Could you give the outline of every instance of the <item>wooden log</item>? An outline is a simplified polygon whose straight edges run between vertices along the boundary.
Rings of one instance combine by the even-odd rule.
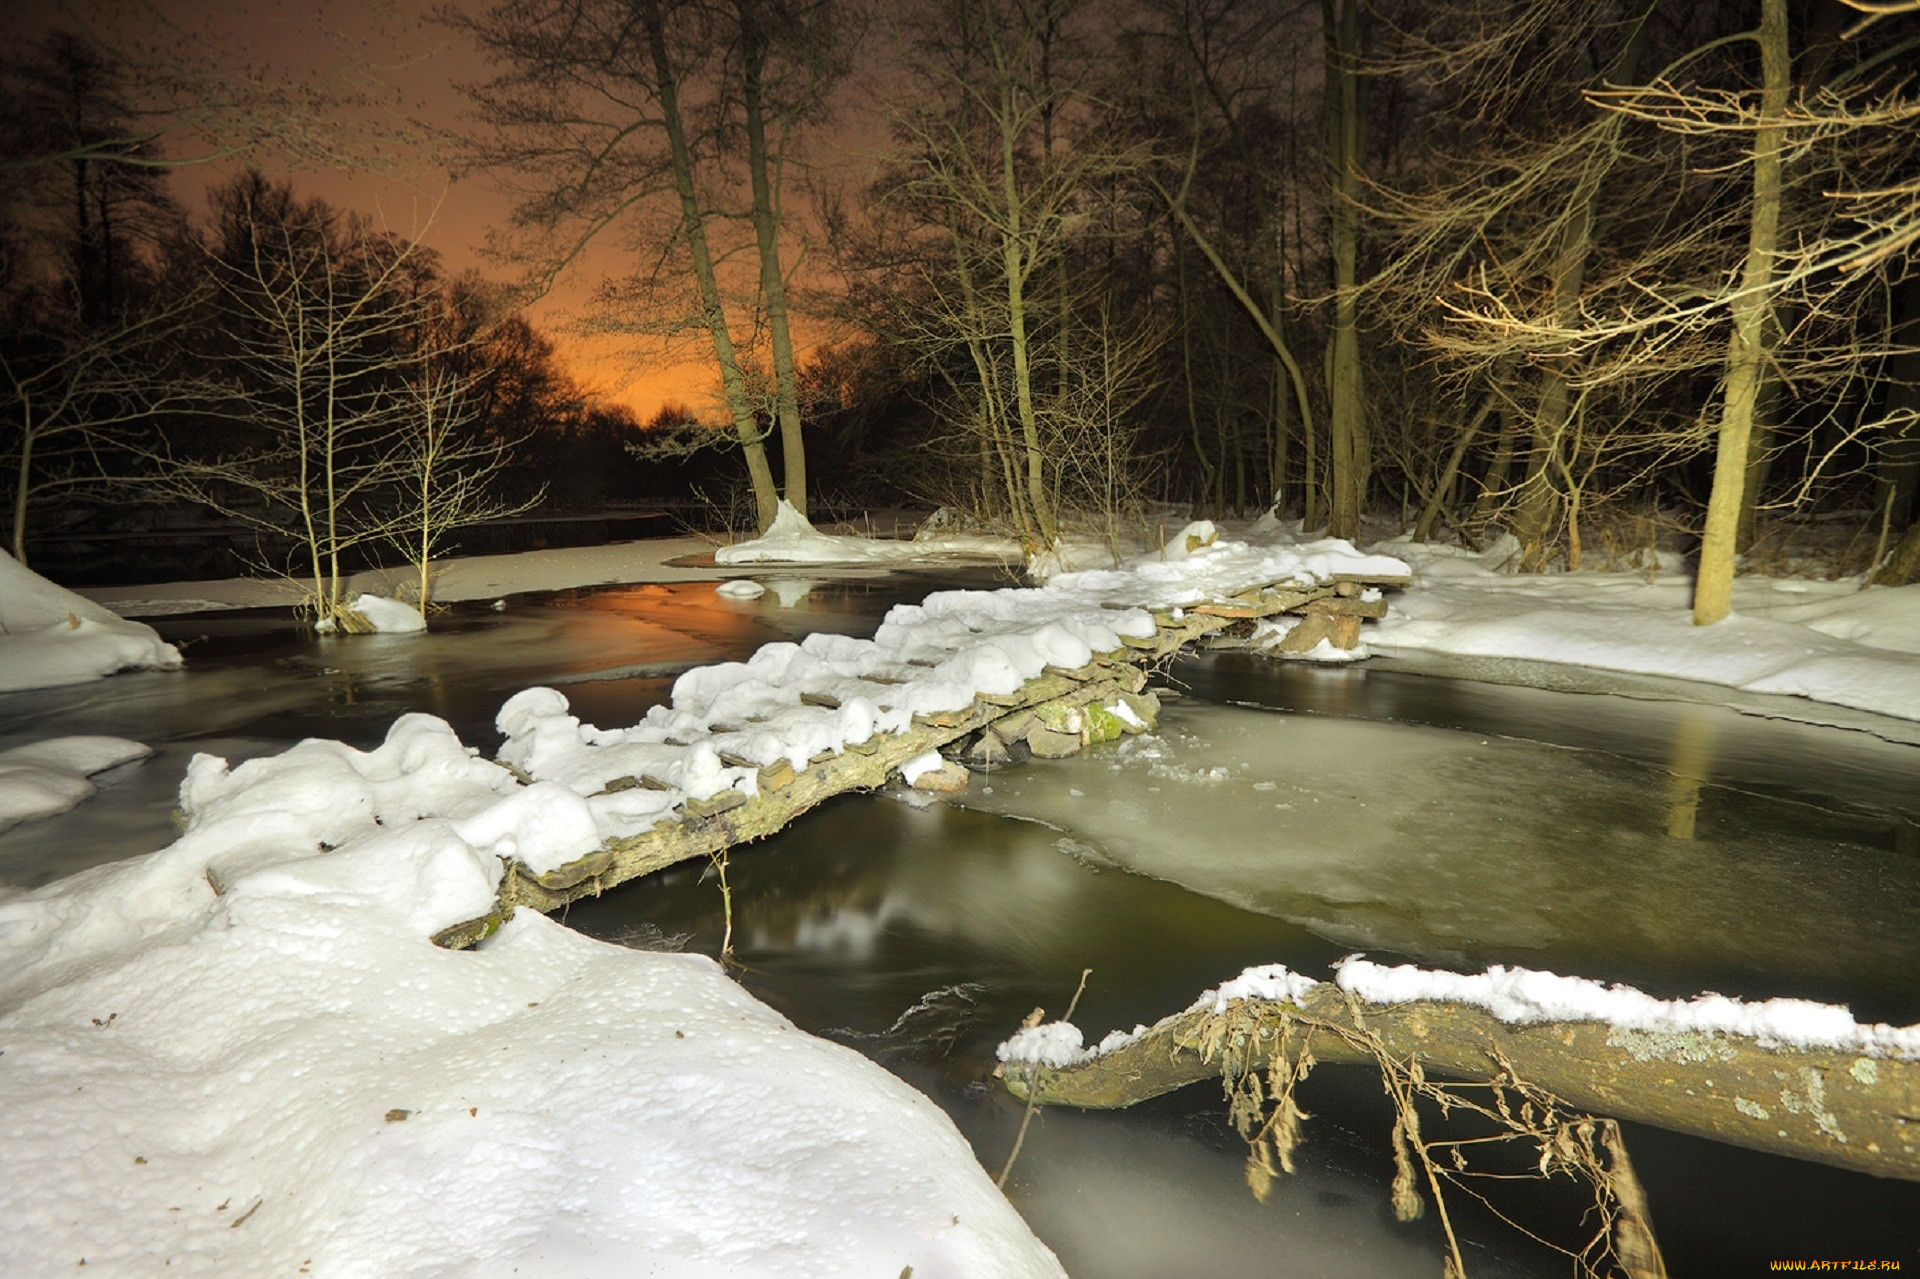
[[[665,821],[638,835],[611,840],[600,851],[611,855],[603,861],[597,853],[539,876],[514,863],[503,878],[495,906],[487,915],[455,925],[436,935],[435,943],[459,949],[488,936],[521,905],[549,913],[576,899],[687,860],[713,856],[725,848],[770,836],[807,810],[838,794],[879,788],[906,760],[975,732],[1009,713],[1002,707],[978,701],[968,709],[951,715],[952,724],[917,723],[904,733],[875,735],[857,748],[813,762],[789,784],[712,815],[692,814],[690,821]],[[1058,676],[1041,676],[1025,686],[1037,706],[1058,698],[1118,700],[1127,689],[1112,680],[1092,685]]]
[[[1268,589],[1243,593],[1231,601],[1196,604],[1187,610],[1188,614],[1235,619],[1257,618],[1298,610],[1315,601],[1334,598],[1338,584],[1323,587],[1284,591]]]
[[[450,947],[468,946],[492,933],[519,905],[550,912],[575,899],[686,860],[712,856],[729,847],[768,836],[832,795],[880,787],[909,759],[994,726],[1003,743],[1021,740],[1043,723],[1034,712],[1124,702],[1150,723],[1158,704],[1127,700],[1147,688],[1147,665],[1238,622],[1240,617],[1187,610],[1155,610],[1158,629],[1151,637],[1122,637],[1121,647],[1071,671],[1047,670],[1011,695],[981,696],[962,709],[916,716],[906,732],[875,735],[838,753],[822,752],[797,772],[783,762],[761,768],[759,794],[750,798],[735,791],[684,806],[685,820],[666,820],[637,835],[609,840],[600,851],[540,874],[510,862],[492,912],[441,931],[434,941]],[[1338,584],[1311,587],[1278,586],[1261,589],[1252,601],[1237,601],[1228,610],[1254,609],[1260,617],[1334,594]],[[1086,721],[1094,721],[1103,737],[1122,730],[1091,715],[1082,717],[1077,742],[1089,740]],[[815,690],[799,693],[802,703],[826,708],[837,704],[833,695]],[[609,790],[628,786],[661,787],[665,784],[643,777],[616,782]],[[885,685],[903,682],[876,674],[863,682]],[[739,731],[732,725],[712,724],[708,735]],[[907,666],[932,669],[937,662],[915,657]],[[669,736],[665,744],[685,747],[691,743]]]
[[[1296,611],[1306,614],[1318,614],[1372,618],[1383,618],[1388,610],[1388,604],[1384,597],[1368,600],[1357,597],[1330,596],[1308,602]]]
[[[1314,649],[1323,639],[1339,649],[1351,650],[1358,646],[1361,619],[1357,616],[1317,613],[1311,613],[1303,616],[1297,625],[1279,640],[1277,651],[1284,653],[1304,653]]]
[[[1744,1036],[1695,1032],[1651,1034],[1588,1021],[1511,1025],[1476,1007],[1437,1000],[1377,1006],[1354,1001],[1330,983],[1319,983],[1298,1002],[1240,1001],[1217,1014],[1203,1008],[1172,1017],[1115,1051],[1063,1069],[1010,1063],[997,1072],[1010,1093],[1040,1103],[1092,1108],[1124,1107],[1221,1073],[1221,1063],[1202,1046],[1225,1042],[1247,1051],[1247,1065],[1263,1065],[1287,1021],[1320,1062],[1378,1063],[1358,1037],[1369,1032],[1393,1058],[1417,1058],[1429,1074],[1473,1081],[1516,1075],[1582,1109],[1753,1149],[1886,1177],[1920,1181],[1920,1062],[1865,1056],[1826,1048],[1768,1047]]]

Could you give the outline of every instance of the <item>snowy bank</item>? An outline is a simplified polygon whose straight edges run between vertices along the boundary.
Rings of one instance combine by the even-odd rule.
[[[39,576],[0,550],[0,692],[81,683],[131,668],[175,669],[181,665],[181,655],[148,626],[128,620]]]
[[[559,833],[506,771],[466,750],[442,721],[411,714],[371,753],[320,740],[236,768],[199,756],[181,790],[187,830],[172,847],[0,902],[0,1076],[8,1114],[0,1133],[0,1210],[13,1225],[0,1242],[0,1270],[15,1274],[263,1274],[456,1276],[530,1274],[1053,1276],[1063,1273],[989,1181],[950,1122],[927,1100],[854,1052],[804,1035],[700,957],[623,950],[524,911],[473,953],[438,950],[429,935],[490,905],[505,852],[534,856]]]
[[[1482,553],[1397,540],[1378,547],[1406,559],[1416,571],[1415,588],[1392,597],[1389,615],[1368,635],[1371,650],[1385,656],[1423,652],[1465,657],[1515,659],[1690,680],[1757,693],[1788,695],[1901,718],[1920,720],[1920,586],[1861,589],[1857,580],[1834,582],[1743,576],[1734,581],[1734,616],[1710,627],[1693,626],[1690,613],[1691,579],[1683,575],[1583,571],[1572,574],[1521,575],[1503,571],[1516,554],[1509,543]]]

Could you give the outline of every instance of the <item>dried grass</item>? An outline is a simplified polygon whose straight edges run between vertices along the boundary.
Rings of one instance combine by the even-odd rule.
[[[1296,1102],[1296,1090],[1316,1063],[1311,1045],[1317,1035],[1331,1035],[1374,1057],[1395,1115],[1390,1137],[1395,1170],[1389,1195],[1396,1218],[1406,1223],[1423,1217],[1430,1196],[1448,1246],[1443,1271],[1451,1279],[1467,1279],[1467,1267],[1448,1207],[1449,1193],[1467,1193],[1514,1228],[1568,1257],[1580,1279],[1665,1279],[1666,1271],[1649,1223],[1645,1195],[1633,1172],[1617,1122],[1579,1112],[1520,1076],[1504,1058],[1495,1059],[1499,1071],[1483,1084],[1437,1083],[1427,1078],[1417,1058],[1397,1058],[1366,1025],[1362,1008],[1350,1003],[1351,1026],[1332,1023],[1269,1004],[1242,1005],[1205,1020],[1180,1046],[1219,1064],[1232,1124],[1249,1146],[1245,1178],[1256,1197],[1265,1202],[1281,1173],[1291,1173],[1306,1114]],[[1537,1151],[1529,1178],[1567,1177],[1587,1184],[1594,1206],[1583,1218],[1591,1233],[1576,1246],[1554,1243],[1510,1218],[1480,1185],[1516,1176],[1478,1166],[1473,1156],[1525,1142]],[[1457,1113],[1492,1129],[1491,1135],[1429,1137],[1423,1126],[1423,1112],[1436,1113],[1443,1129]]]

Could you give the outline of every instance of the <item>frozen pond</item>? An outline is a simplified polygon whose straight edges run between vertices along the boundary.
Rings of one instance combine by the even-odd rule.
[[[1405,673],[1386,663],[1311,669],[1233,655],[1180,663],[1162,731],[1073,760],[1021,766],[979,779],[960,805],[877,795],[836,800],[731,864],[741,981],[804,1027],[859,1047],[937,1098],[996,1171],[1012,1144],[1019,1108],[982,1082],[994,1046],[1037,1004],[1061,1014],[1084,968],[1094,972],[1074,1020],[1095,1035],[1169,1012],[1246,964],[1280,961],[1312,974],[1346,952],[1472,968],[1499,961],[1633,983],[1660,994],[1798,995],[1851,1004],[1861,1018],[1919,1022],[1920,748],[1853,731],[1765,719],[1686,699],[1598,696]],[[997,585],[987,573],[962,582],[899,575],[777,582],[756,602],[721,599],[707,583],[626,587],[459,609],[430,636],[313,640],[276,615],[211,615],[159,623],[187,651],[190,669],[0,698],[0,747],[65,733],[112,733],[150,742],[157,757],[102,777],[103,794],[69,815],[0,834],[0,882],[28,885],[169,842],[174,790],[194,750],[243,759],[315,734],[368,746],[405,710],[437,713],[485,750],[498,703],[527,684],[561,684],[583,720],[622,725],[662,698],[679,671],[816,629],[869,634],[886,607],[941,585]],[[1185,1274],[1394,1276],[1439,1273],[1437,1224],[1395,1225],[1387,1208],[1387,1113],[1371,1077],[1326,1067],[1308,1083],[1302,1169],[1261,1206],[1246,1191],[1218,1092],[1202,1085],[1122,1114],[1041,1114],[1015,1167],[1008,1191],[1078,1279]],[[1634,1128],[1629,1137],[1674,1274],[1757,1272],[1772,1258],[1908,1257],[1920,1190]],[[684,867],[571,909],[569,923],[606,938],[718,949],[722,911],[711,877]],[[1462,1204],[1471,1274],[1565,1275],[1570,1265]],[[1524,1185],[1504,1206],[1527,1224],[1571,1238],[1578,1205]]]

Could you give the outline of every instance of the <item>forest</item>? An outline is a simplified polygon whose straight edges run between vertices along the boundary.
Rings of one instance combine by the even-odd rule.
[[[937,506],[1043,549],[1068,532],[1117,538],[1175,506],[1208,516],[1276,511],[1348,540],[1396,533],[1482,545],[1511,533],[1522,572],[1644,567],[1677,550],[1695,573],[1694,621],[1726,617],[1733,574],[1781,564],[1794,527],[1844,528],[1826,570],[1896,585],[1920,577],[1920,93],[1912,78],[1920,7],[1902,0],[1604,0],[1586,5],[1239,0],[907,0],[507,0],[440,7],[431,21],[487,58],[458,125],[412,120],[385,141],[501,184],[516,203],[489,246],[497,273],[449,272],[430,249],[302,191],[273,166],[373,163],[336,121],[355,104],[252,83],[65,31],[24,47],[6,64],[0,223],[0,489],[16,558],[109,533],[217,525],[260,566],[306,583],[317,614],[337,606],[342,572],[377,558],[423,566],[488,521],[691,497],[737,525],[769,525],[778,507]],[[588,258],[604,263],[577,328],[658,351],[698,349],[710,380],[649,422],[588,392],[520,306]],[[223,175],[197,211],[171,192],[179,173],[212,164]]]

